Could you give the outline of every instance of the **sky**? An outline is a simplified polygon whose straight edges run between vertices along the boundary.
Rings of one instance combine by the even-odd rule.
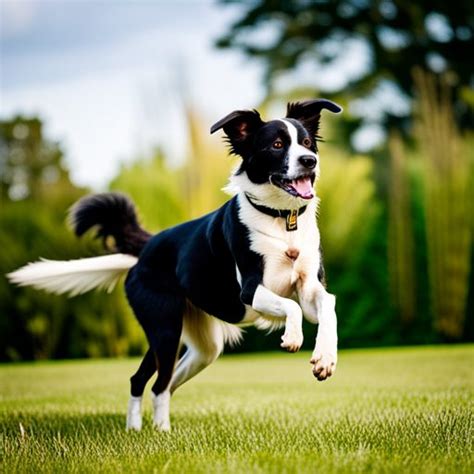
[[[110,0],[0,0],[0,118],[9,118],[16,114],[41,116],[47,137],[62,144],[73,182],[103,191],[123,163],[145,155],[157,144],[170,156],[182,159],[186,150],[183,103],[194,106],[203,117],[203,130],[208,130],[213,123],[235,109],[255,107],[264,97],[261,66],[236,52],[217,50],[212,44],[239,14],[239,6],[223,6],[209,0],[194,1]]]

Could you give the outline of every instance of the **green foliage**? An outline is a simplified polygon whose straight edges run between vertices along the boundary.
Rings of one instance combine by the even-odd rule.
[[[63,296],[55,296],[28,288],[17,288],[10,285],[3,276],[0,282],[0,359],[40,359],[56,357],[73,357],[119,355],[140,351],[144,338],[126,304],[122,289],[106,297],[97,293],[93,293],[70,300]],[[62,212],[55,214],[44,203],[20,202],[3,204],[0,216],[0,247],[8,250],[0,255],[0,274],[4,275],[8,272],[40,257],[44,257],[61,260],[93,255],[99,253],[100,249],[89,241],[81,245],[66,227]]]
[[[127,166],[123,166],[118,175],[111,183],[110,188],[130,195],[137,206],[137,210],[145,228],[157,231],[182,222],[186,217],[186,210],[183,205],[182,189],[179,185],[181,174],[177,169],[171,169],[167,164],[163,156],[158,152],[149,159],[138,160]]]
[[[472,375],[473,345],[452,347],[341,351],[337,373],[329,381],[318,383],[310,373],[309,353],[232,356],[222,358],[176,392],[171,403],[171,433],[160,433],[152,430],[149,398],[145,397],[144,429],[139,433],[125,431],[128,379],[138,364],[139,360],[80,361],[0,366],[0,446],[3,472],[92,472],[259,473],[280,472],[303,473],[359,473],[363,472],[464,474],[473,473],[473,405],[474,385]]]
[[[432,321],[431,325],[439,336],[448,340],[469,337],[469,330],[465,322],[469,314],[468,295],[474,288],[474,276],[472,272],[472,251],[474,244],[472,224],[472,182],[474,162],[472,156],[472,137],[462,136],[454,123],[446,78],[440,81],[418,69],[415,76],[419,98],[416,119],[416,148],[411,150],[393,135],[390,141],[390,152],[392,159],[389,200],[390,207],[389,226],[389,244],[391,260],[388,268],[392,285],[392,301],[402,320],[403,329],[420,333],[420,323],[428,314]]]
[[[415,76],[419,98],[419,112],[417,116],[417,137],[421,151],[427,236],[428,262],[433,313],[436,329],[445,337],[458,339],[463,335],[471,270],[471,254],[474,243],[472,202],[473,168],[472,137],[463,140],[454,124],[450,96],[450,89],[445,80],[439,84],[434,78],[417,69]],[[437,94],[437,85],[442,91]]]
[[[338,148],[322,145],[322,177],[317,184],[317,193],[321,200],[319,216],[319,225],[323,240],[323,246],[328,249],[325,253],[325,261],[329,264],[341,264],[351,259],[354,254],[358,253],[373,229],[374,221],[380,210],[375,195],[375,185],[373,177],[373,163],[368,157],[356,156],[349,156],[341,152]]]
[[[2,164],[11,156],[20,156],[26,159],[13,163],[21,169],[20,178],[25,181],[4,182],[2,201],[0,203],[0,265],[0,353],[0,360],[35,359],[114,355],[121,355],[142,351],[144,337],[126,304],[123,292],[119,290],[105,298],[101,295],[93,293],[70,300],[63,296],[55,296],[27,288],[18,288],[9,284],[3,275],[40,257],[63,260],[98,254],[102,249],[88,241],[80,243],[67,228],[65,222],[66,210],[85,192],[71,184],[67,171],[63,167],[61,149],[56,145],[51,145],[41,134],[41,121],[34,119],[15,118],[12,122],[5,121],[0,123],[0,140],[2,144]],[[57,175],[60,179],[50,182],[43,179],[52,166],[60,170]],[[18,185],[25,193],[10,190]],[[16,126],[17,136],[10,135]],[[47,154],[50,149],[52,157]]]

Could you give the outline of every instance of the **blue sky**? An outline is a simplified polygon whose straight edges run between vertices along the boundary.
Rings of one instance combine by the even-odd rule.
[[[264,96],[259,65],[247,60],[237,53],[215,50],[213,42],[238,14],[238,6],[223,6],[210,1],[152,1],[72,0],[54,1],[0,0],[0,103],[0,117],[6,118],[18,113],[40,115],[45,122],[47,136],[63,143],[73,179],[79,184],[103,189],[118,170],[120,163],[144,154],[154,145],[159,144],[171,155],[179,159],[184,156],[186,144],[182,138],[185,133],[182,106],[183,99],[197,107],[204,119],[203,129],[207,130],[212,123],[235,108],[253,108]]]

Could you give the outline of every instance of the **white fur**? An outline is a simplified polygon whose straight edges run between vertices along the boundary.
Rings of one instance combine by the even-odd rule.
[[[282,342],[281,346],[292,352],[298,351],[303,342],[302,321],[302,312],[300,306],[293,300],[279,296],[260,284],[255,293],[252,303],[253,309],[264,314],[275,316],[285,317],[285,331],[282,337]]]
[[[299,163],[299,158],[302,156],[312,156],[318,158],[316,154],[307,148],[298,143],[298,132],[295,126],[289,121],[282,119],[280,121],[286,125],[288,132],[290,136],[291,142],[288,153],[288,172],[287,174],[290,180],[296,178],[301,174],[301,167]]]
[[[263,285],[278,295],[289,297],[294,293],[296,283],[304,271],[308,274],[318,271],[320,263],[319,249],[320,237],[316,222],[317,199],[306,201],[307,209],[297,220],[297,230],[287,232],[285,219],[277,218],[263,214],[252,206],[244,195],[239,195],[240,212],[239,216],[241,220],[249,229],[250,246],[253,251],[263,256],[264,266]],[[290,260],[285,253],[290,249],[298,250],[299,255],[295,262]]]
[[[95,288],[105,289],[109,292],[113,290],[120,276],[136,264],[138,258],[125,254],[114,254],[103,256],[65,261],[43,260],[29,264],[7,275],[10,281],[21,286],[31,286],[58,294],[68,293],[70,297],[82,294]]]
[[[320,370],[328,375],[332,375],[336,369],[337,359],[337,319],[335,309],[335,296],[330,294],[323,288],[316,299],[319,324],[315,347],[310,361],[314,364],[313,371],[316,372]]]
[[[320,238],[315,216],[318,201],[314,199],[306,203],[308,207],[304,213],[298,217],[297,229],[289,233],[286,229],[286,223],[284,219],[276,218],[263,214],[254,208],[248,201],[246,197],[239,194],[240,213],[239,217],[250,230],[249,235],[251,249],[264,258],[263,288],[269,289],[269,293],[256,293],[252,307],[247,309],[244,322],[253,321],[258,328],[272,330],[285,323],[285,331],[282,345],[290,350],[298,350],[302,343],[301,318],[301,310],[297,303],[289,299],[295,296],[297,283],[303,273],[310,273],[310,269],[319,269],[320,259],[318,250]],[[295,262],[289,259],[286,253],[289,249],[297,250],[299,255]],[[294,310],[296,305],[299,311]],[[280,316],[286,316],[286,320]]]
[[[287,326],[285,331],[283,346],[293,348],[298,345],[301,327],[296,325],[296,313],[286,305],[281,305],[281,298],[289,301],[293,298],[299,301],[304,316],[312,323],[319,323],[318,333],[312,359],[314,373],[323,377],[331,375],[335,370],[337,359],[337,322],[335,310],[335,297],[327,292],[320,282],[317,275],[320,265],[320,256],[319,252],[320,236],[316,220],[316,212],[319,201],[316,197],[309,201],[294,197],[272,185],[254,185],[244,173],[231,177],[231,185],[228,189],[238,193],[240,208],[239,218],[249,229],[250,248],[264,258],[263,286],[271,293],[260,293],[260,298],[254,299],[252,306],[248,306],[243,323],[253,323],[259,328],[272,330],[280,326],[286,319],[278,314],[285,311]],[[244,193],[257,197],[262,204],[282,209],[291,209],[307,205],[307,210],[297,219],[297,230],[287,232],[285,220],[266,215],[255,209],[248,201]],[[285,253],[291,249],[300,253],[293,262]],[[272,196],[278,197],[272,202]]]
[[[170,385],[170,390],[172,394],[177,388],[202,370],[216,360],[223,350],[225,342],[232,346],[241,341],[241,329],[234,325],[227,323],[207,314],[188,301],[184,315],[182,339],[187,348],[185,353],[178,362],[173,375]]]
[[[127,414],[126,425],[126,429],[131,430],[140,431],[142,427],[142,397],[137,397],[131,396],[129,400]]]
[[[169,390],[166,390],[156,396],[153,392],[151,393],[153,410],[153,426],[160,431],[170,431],[170,397],[171,395]]]

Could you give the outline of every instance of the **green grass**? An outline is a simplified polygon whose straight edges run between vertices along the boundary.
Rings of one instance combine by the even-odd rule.
[[[0,472],[150,472],[209,473],[214,472],[261,473],[359,473],[363,472],[392,473],[470,473],[474,472],[473,451],[473,379],[474,346],[465,346],[341,351],[337,375],[325,382],[317,382],[310,374],[309,353],[230,356],[221,359],[178,391],[172,401],[172,432],[160,433],[152,430],[150,399],[146,397],[144,428],[140,433],[126,433],[124,427],[129,377],[137,366],[138,360],[100,360],[7,365],[0,366]]]

